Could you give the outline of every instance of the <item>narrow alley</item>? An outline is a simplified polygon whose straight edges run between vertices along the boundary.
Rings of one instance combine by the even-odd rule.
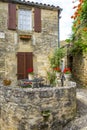
[[[67,124],[67,126],[62,130],[87,130],[87,89],[77,89],[77,95],[76,93],[77,97],[77,114],[74,120]]]

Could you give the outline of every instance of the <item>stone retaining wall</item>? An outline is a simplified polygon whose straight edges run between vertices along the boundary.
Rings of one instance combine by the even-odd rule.
[[[72,84],[72,87],[66,87],[40,88],[36,89],[38,88],[31,89],[33,88],[21,88],[5,87],[0,85],[0,94],[1,116],[0,123],[1,121],[1,130],[62,130],[62,125],[66,124],[66,123],[74,117],[76,113],[76,91],[75,84]]]
[[[87,88],[87,54],[82,55],[80,54],[75,56],[74,55],[73,62],[73,73],[75,80],[79,85],[80,86],[82,87],[83,86]]]

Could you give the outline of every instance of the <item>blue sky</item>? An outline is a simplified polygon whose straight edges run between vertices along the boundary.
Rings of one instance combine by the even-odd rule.
[[[44,3],[57,6],[59,6],[64,10],[61,12],[60,27],[60,40],[64,40],[70,37],[71,33],[71,29],[72,23],[73,22],[71,18],[71,17],[73,14],[73,8],[72,10],[73,6],[72,0],[28,0],[32,2],[33,1],[34,2],[43,3],[44,5]]]

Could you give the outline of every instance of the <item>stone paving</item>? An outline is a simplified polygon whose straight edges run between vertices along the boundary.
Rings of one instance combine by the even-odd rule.
[[[77,89],[77,114],[74,120],[73,120],[67,124],[68,125],[64,127],[63,130],[87,130],[87,89]]]

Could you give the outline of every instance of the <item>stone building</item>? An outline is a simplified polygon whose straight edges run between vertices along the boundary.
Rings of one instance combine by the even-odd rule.
[[[65,57],[64,56],[65,68],[66,66],[70,68],[71,68],[72,72],[72,76],[75,81],[76,82],[78,87],[86,87],[87,89],[87,54],[86,53],[80,54],[80,53],[76,55],[72,55],[69,50],[72,48],[73,44],[74,43],[69,43],[65,41],[60,41],[61,48],[62,47],[63,47],[67,49],[67,53]]]
[[[72,43],[70,44],[69,45],[67,53],[67,62],[68,66],[72,69],[72,74],[73,78],[77,84],[78,87],[86,87],[87,89],[87,54],[85,53],[79,53],[75,55],[72,55],[72,52],[71,54],[69,50],[72,48],[73,44]]]
[[[34,72],[35,73],[41,75],[46,75],[46,72],[49,68],[49,62],[48,57],[50,53],[55,48],[58,46],[59,37],[58,33],[59,34],[58,30],[59,26],[58,21],[59,23],[59,15],[61,11],[61,9],[58,5],[57,7],[40,3],[41,4],[27,1],[15,0],[0,0],[0,78],[5,78],[5,77],[9,78],[14,82],[16,83],[17,79],[26,78],[28,74],[27,69],[29,68],[33,68]]]

